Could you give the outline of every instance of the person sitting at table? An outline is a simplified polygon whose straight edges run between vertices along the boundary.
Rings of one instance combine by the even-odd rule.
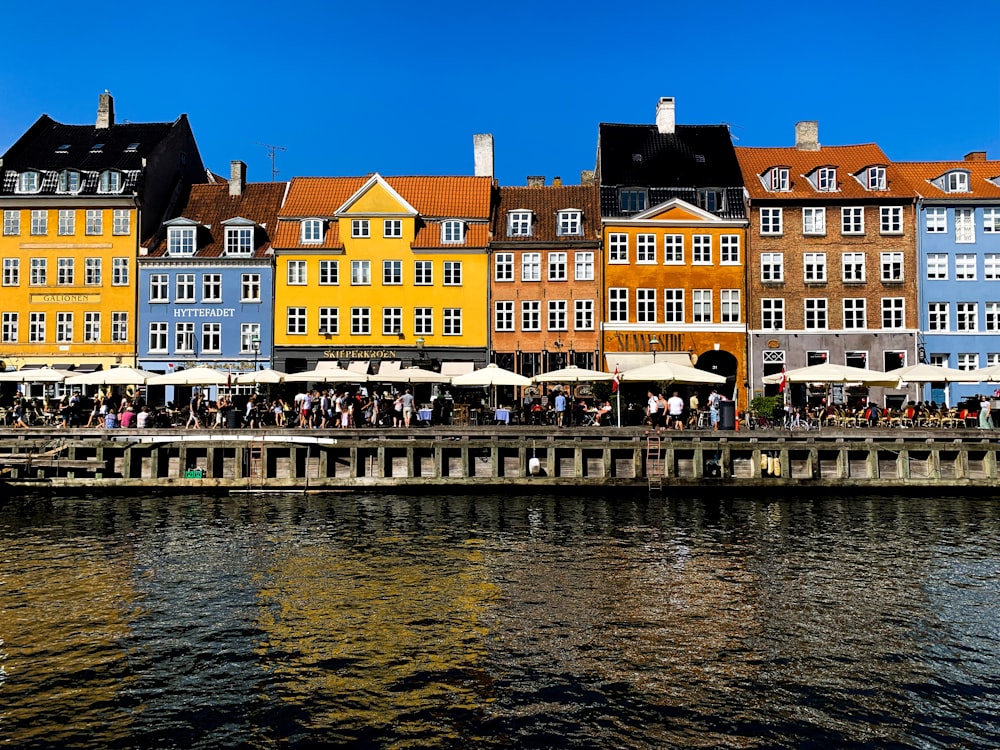
[[[120,418],[120,424],[122,428],[131,428],[135,421],[135,413],[132,406],[128,405],[121,413]]]
[[[151,417],[148,406],[144,405],[136,416],[136,428],[143,429],[148,427],[151,420]]]
[[[611,416],[610,416],[613,409],[610,401],[605,400],[598,408],[596,423],[600,425],[608,425],[610,422]]]

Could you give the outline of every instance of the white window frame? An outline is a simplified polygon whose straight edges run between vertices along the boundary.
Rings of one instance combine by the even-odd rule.
[[[880,233],[883,235],[897,235],[903,233],[903,208],[900,206],[880,206]]]
[[[261,336],[261,323],[241,323],[240,328],[240,353],[259,355],[262,341]],[[257,346],[253,346],[256,340]]]
[[[461,286],[463,277],[463,267],[461,261],[443,261],[442,277],[443,281],[443,286]]]
[[[532,212],[524,210],[514,210],[508,212],[507,219],[507,235],[526,237],[532,235]]]
[[[461,336],[463,332],[462,308],[444,308],[442,312],[443,322],[442,335],[447,336]]]
[[[169,290],[169,274],[163,273],[158,273],[149,275],[149,295],[148,302],[152,304],[158,304],[169,303],[170,299]]]
[[[307,331],[307,308],[304,306],[291,306],[286,308],[286,335],[293,336],[306,335]]]
[[[384,219],[383,224],[383,238],[402,238],[402,220],[398,219]]]
[[[987,207],[983,209],[983,231],[985,234],[1000,233],[1000,207]]]
[[[494,330],[498,332],[511,332],[515,331],[514,313],[514,301],[510,300],[494,301]]]
[[[175,293],[174,300],[178,303],[192,303],[196,301],[196,275],[193,273],[176,274],[175,281]]]
[[[323,220],[316,218],[307,218],[300,221],[300,242],[303,244],[320,244],[323,240]]]
[[[3,211],[3,236],[19,236],[21,223],[20,210],[12,210],[8,209]]]
[[[351,336],[366,336],[371,335],[371,311],[369,307],[351,307]]]
[[[842,253],[842,281],[845,283],[862,283],[866,281],[866,254],[863,252],[851,251]]]
[[[636,235],[636,264],[656,264],[656,248],[657,242],[655,234],[641,233]]]
[[[1000,330],[1000,302],[994,301],[986,301],[984,304],[984,330],[990,332],[995,332]]]
[[[928,233],[947,233],[947,209],[944,207],[929,207],[925,209],[925,231]]]
[[[975,281],[977,278],[977,256],[973,253],[958,253],[954,255],[955,269],[955,281]]]
[[[99,236],[103,234],[103,210],[99,209],[87,209],[85,215],[85,234],[88,236]]]
[[[148,353],[165,353],[169,352],[169,323],[165,322],[150,322],[148,329]]]
[[[827,298],[806,298],[803,300],[804,312],[804,328],[807,330],[828,330],[829,325],[828,302]]]
[[[131,211],[128,209],[113,209],[113,216],[112,234],[116,236],[126,236],[131,234]]]
[[[339,260],[321,259],[319,262],[319,285],[324,286],[332,286],[339,285]]]
[[[0,332],[0,342],[5,343],[18,343],[19,339],[19,312],[2,312],[2,332]]]
[[[184,257],[193,255],[196,249],[196,227],[190,226],[173,226],[167,228],[167,255],[171,257]]]
[[[72,209],[60,209],[58,213],[58,226],[57,233],[61,236],[71,236],[75,234],[75,223],[76,211]]]
[[[614,287],[608,289],[608,321],[615,323],[624,323],[629,321],[629,290],[625,287]]]
[[[318,327],[317,331],[319,335],[339,335],[339,308],[328,306],[322,306],[318,308]]]
[[[886,178],[886,171],[885,167],[879,166],[872,166],[868,168],[866,178],[866,189],[870,191],[885,191],[887,183]]]
[[[28,343],[41,343],[45,342],[46,338],[47,318],[44,312],[31,311],[29,314],[29,334]]]
[[[582,235],[582,212],[578,210],[563,210],[558,212],[557,219],[557,236],[577,236]]]
[[[43,286],[47,284],[47,258],[30,258],[29,263],[30,272],[29,277],[29,286]]]
[[[94,311],[84,312],[83,343],[99,343],[101,340],[101,313]]]
[[[978,323],[978,302],[955,302],[956,307],[955,330],[959,332],[975,332],[979,330]]]
[[[720,322],[724,324],[730,323],[740,323],[742,314],[741,307],[741,293],[739,289],[722,289],[720,292]]]
[[[956,361],[957,362],[956,369],[967,371],[979,369],[979,353],[964,353],[958,353]]]
[[[534,332],[541,331],[541,300],[522,300],[521,307],[521,331]]]
[[[841,235],[865,235],[864,207],[852,206],[848,206],[841,209]]]
[[[308,276],[307,269],[307,261],[299,259],[288,259],[286,262],[286,285],[291,286],[302,286],[307,285],[307,280]]]
[[[222,274],[216,273],[202,274],[202,303],[220,303],[223,301],[222,296]]]
[[[254,236],[254,226],[231,226],[225,228],[225,255],[230,256],[246,257],[252,255],[254,248],[253,238]]]
[[[904,281],[904,253],[900,251],[894,251],[880,253],[881,282],[896,283]]]
[[[396,336],[403,332],[402,307],[382,307],[382,336]]]
[[[1000,280],[1000,253],[983,253],[983,259],[984,269],[983,280]]]
[[[666,288],[664,291],[664,323],[668,323],[681,324],[685,322],[685,288]]]
[[[696,234],[692,236],[692,265],[713,265],[713,248],[712,235],[708,234]]]
[[[106,170],[100,173],[99,181],[98,192],[104,194],[114,194],[121,193],[124,187],[124,182],[123,175],[120,171],[114,170]]]
[[[692,322],[696,324],[699,323],[708,323],[710,324],[714,322],[713,300],[713,290],[709,289],[692,289]]]
[[[808,252],[803,254],[803,279],[805,284],[827,283],[827,258],[825,252]]]
[[[16,193],[31,194],[40,192],[42,185],[42,175],[37,171],[33,170],[29,170],[19,174],[18,176]]]
[[[954,208],[955,240],[956,243],[966,244],[975,243],[975,209],[971,208]]]
[[[609,233],[608,248],[608,260],[609,264],[627,264],[629,261],[629,235],[626,233]]]
[[[867,299],[863,297],[858,298],[844,298],[842,302],[843,326],[844,330],[864,330],[868,328],[867,321]]]
[[[568,263],[567,252],[558,251],[560,252],[551,251],[547,253],[548,267],[548,281],[564,281],[568,280]]]
[[[930,280],[947,280],[949,277],[948,271],[949,263],[949,257],[947,253],[928,253],[926,256],[926,278]]]
[[[950,330],[950,302],[930,302],[927,306],[927,315],[928,331],[939,332],[946,332]]]
[[[881,299],[882,319],[882,329],[887,330],[896,330],[905,328],[905,298],[901,297],[885,297]]]
[[[371,285],[371,279],[370,260],[351,260],[351,285],[354,286],[356,285],[365,286]]]
[[[83,184],[82,174],[78,170],[67,169],[60,171],[58,176],[57,193],[64,194],[78,194],[82,188]]]
[[[577,281],[593,281],[595,278],[595,260],[593,251],[580,251],[574,253],[574,279]]]
[[[441,228],[441,242],[444,244],[460,244],[465,242],[465,222],[458,220],[447,220],[442,223]]]
[[[761,254],[761,282],[766,284],[769,283],[784,283],[784,275],[783,252],[765,252]]]
[[[201,352],[215,354],[221,353],[222,349],[222,324],[217,322],[203,322],[201,336],[202,339]]]
[[[817,173],[816,182],[817,190],[821,192],[833,192],[837,191],[837,180],[836,169],[828,167],[818,169]]]
[[[537,282],[541,281],[541,253],[535,252],[521,254],[521,282]]]
[[[73,339],[74,317],[73,312],[64,311],[56,313],[56,324],[55,343],[72,343]]]
[[[111,325],[111,339],[112,343],[124,343],[128,342],[129,311],[113,311]]]
[[[784,298],[761,298],[761,328],[764,330],[784,330],[785,316],[785,302]]]
[[[682,234],[664,234],[664,264],[677,265],[684,264],[685,260],[685,236]]]
[[[433,262],[428,260],[418,260],[414,262],[414,285],[419,286],[428,286],[433,285]]]
[[[739,265],[741,261],[740,235],[736,234],[724,234],[719,236],[720,252],[720,265]]]
[[[785,167],[772,167],[769,173],[768,186],[769,191],[774,192],[786,192],[790,190],[789,168]]]
[[[175,345],[175,353],[194,353],[196,340],[195,337],[195,324],[192,322],[177,322],[174,327]]]
[[[75,259],[71,257],[57,257],[57,264],[56,284],[60,286],[72,286],[75,282]]]
[[[383,271],[382,282],[383,286],[397,286],[402,285],[402,260],[394,259],[383,260]]]
[[[636,323],[656,324],[657,320],[657,290],[654,288],[638,288],[636,291]]]
[[[595,329],[595,301],[592,299],[574,299],[574,330],[579,331],[591,331]]]
[[[351,219],[351,238],[370,238],[370,221],[367,219]]]
[[[949,193],[965,193],[969,192],[969,173],[961,170],[957,170],[947,173],[945,180],[945,190]]]
[[[497,252],[494,257],[494,280],[497,282],[514,282],[514,254],[507,252]]]
[[[802,229],[803,235],[821,236],[826,234],[826,207],[803,207],[802,212]]]
[[[20,258],[3,258],[2,286],[20,286]]]
[[[414,310],[414,335],[421,336],[428,336],[433,335],[434,331],[433,322],[433,308],[429,307],[416,307]]]
[[[568,304],[567,300],[547,300],[547,331],[568,331]]]
[[[47,235],[48,216],[48,211],[44,209],[36,209],[31,211],[31,217],[30,234],[33,236],[43,236]]]
[[[763,236],[777,236],[783,234],[783,208],[760,207],[759,211],[760,225],[760,234]]]
[[[261,302],[261,274],[257,273],[243,273],[241,276],[241,302]]]

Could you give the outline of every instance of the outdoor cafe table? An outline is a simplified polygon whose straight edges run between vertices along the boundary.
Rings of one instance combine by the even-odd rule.
[[[496,409],[494,415],[494,419],[497,424],[502,423],[509,424],[510,420],[510,411],[507,409]]]

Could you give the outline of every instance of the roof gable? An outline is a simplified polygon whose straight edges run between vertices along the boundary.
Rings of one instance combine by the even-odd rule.
[[[414,216],[418,213],[380,174],[376,173],[341,206],[335,212],[336,216],[356,214],[369,215]]]
[[[669,221],[674,222],[678,221],[693,222],[718,222],[723,221],[717,216],[679,199],[673,199],[653,207],[639,214],[633,215],[629,220],[636,221]]]

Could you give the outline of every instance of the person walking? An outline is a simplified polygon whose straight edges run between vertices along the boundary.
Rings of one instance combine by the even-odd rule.
[[[560,427],[564,426],[566,409],[566,397],[560,389],[554,399],[554,407],[556,422],[556,426]]]
[[[651,389],[647,394],[648,396],[646,412],[650,426],[654,430],[659,427],[658,408],[659,400]]]
[[[404,427],[410,427],[411,420],[413,412],[414,398],[411,392],[410,388],[406,388],[401,398]]]
[[[666,403],[670,421],[674,430],[682,430],[684,426],[683,419],[684,401],[675,390]]]
[[[720,407],[721,397],[715,388],[713,389],[708,399],[711,425],[713,430],[718,430],[718,427],[720,419]]]
[[[990,401],[988,396],[984,395],[980,397],[979,420],[979,429],[989,429],[993,426],[990,418],[991,408]]]

